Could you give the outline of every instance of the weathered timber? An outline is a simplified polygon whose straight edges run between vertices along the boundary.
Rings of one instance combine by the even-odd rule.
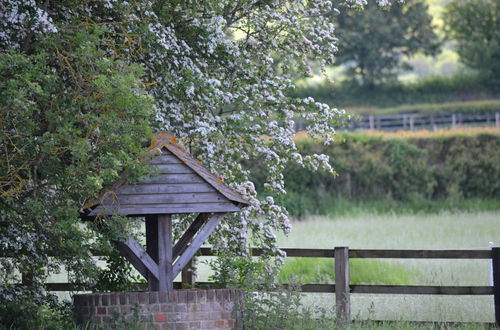
[[[350,291],[349,282],[350,278],[349,271],[349,249],[346,247],[335,247],[335,286],[336,304],[337,318],[346,321],[351,321]]]
[[[349,251],[349,258],[401,258],[424,259],[491,259],[491,250],[358,250],[354,249]]]
[[[141,184],[129,185],[120,189],[119,194],[120,195],[151,194],[164,194],[187,193],[196,193],[217,192],[214,188],[209,185],[204,183],[200,184],[194,183],[193,184],[185,183],[183,184]]]
[[[183,204],[174,204],[168,205],[154,204],[132,205],[109,206],[105,209],[102,209],[103,214],[139,215],[144,214],[171,214],[194,213],[227,212],[235,212],[240,210],[237,206],[231,203],[187,203]]]
[[[174,246],[173,251],[173,260],[175,260],[187,247],[189,243],[203,225],[210,215],[207,213],[201,213],[195,219]]]
[[[145,218],[146,245],[146,251],[151,258],[158,264],[158,215],[147,215]],[[148,291],[159,291],[159,279],[149,272],[146,278],[148,282]]]
[[[205,193],[187,193],[165,194],[146,194],[124,195],[117,195],[120,205],[131,205],[138,204],[136,205],[149,204],[162,204],[160,205],[171,204],[194,203],[218,202],[231,203],[228,199],[219,193],[215,192],[209,192]],[[109,204],[113,203],[109,200]],[[103,201],[107,204],[108,201]]]
[[[203,183],[205,182],[203,178],[196,174],[162,174],[160,175],[143,179],[140,183],[159,184],[169,184],[190,183]]]
[[[136,183],[128,183],[124,181],[116,184],[108,190],[102,193],[99,199],[88,203],[90,210],[86,217],[104,216],[114,214],[137,216],[152,214],[210,213],[235,212],[249,204],[240,194],[223,182],[223,180],[212,173],[177,143],[174,137],[166,133],[160,133],[150,147],[151,158],[150,162],[155,169],[154,173]]]
[[[171,215],[160,215],[158,218],[158,229],[157,233],[158,249],[158,271],[159,287],[159,291],[173,291],[173,280],[175,277],[172,272],[172,224]]]
[[[486,286],[414,286],[392,285],[351,285],[351,293],[388,294],[405,294],[428,295],[491,295],[493,291],[492,287]]]
[[[157,156],[156,156],[150,160],[151,165],[152,164],[158,165],[165,164],[183,164],[183,162],[176,156],[165,150],[164,150],[161,155]]]
[[[492,247],[492,257],[493,279],[493,292],[494,296],[495,314],[495,321],[497,326],[500,326],[500,247]]]
[[[159,173],[162,174],[194,174],[194,171],[182,163],[178,164],[162,164],[156,165],[156,169],[157,168]]]
[[[354,249],[349,251],[349,258],[391,258],[395,259],[399,258],[404,259],[491,259],[491,250],[374,250],[366,249],[362,250]],[[334,249],[328,249],[283,248],[280,249],[285,252],[287,257],[307,257],[334,258]],[[254,248],[250,250],[253,256],[258,256],[262,255],[263,251],[258,248]],[[208,248],[202,248],[201,251],[202,255],[213,255],[211,250]]]
[[[208,237],[217,226],[225,214],[214,214],[199,231],[195,238],[193,239],[191,243],[179,257],[173,267],[173,277],[175,278],[193,257]]]
[[[125,258],[130,261],[133,266],[146,278],[148,278],[148,272],[158,279],[158,265],[140,245],[130,236],[125,242],[121,242],[115,241],[115,245]]]

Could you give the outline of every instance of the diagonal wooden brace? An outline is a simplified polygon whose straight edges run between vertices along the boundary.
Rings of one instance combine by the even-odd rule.
[[[173,249],[173,260],[175,260],[178,256],[182,254],[187,247],[188,247],[189,243],[203,225],[208,218],[209,218],[210,214],[206,213],[200,213],[196,218],[191,224],[179,240],[178,240]]]
[[[179,257],[177,261],[173,266],[173,278],[175,278],[182,270],[193,257],[208,237],[213,231],[217,226],[222,218],[224,217],[225,213],[217,213],[212,216],[207,222],[200,230],[198,234],[191,243],[184,251]]]
[[[144,278],[148,279],[148,272],[152,274],[156,279],[159,279],[158,265],[136,241],[131,236],[124,242],[114,241],[115,245],[120,252],[137,270]]]

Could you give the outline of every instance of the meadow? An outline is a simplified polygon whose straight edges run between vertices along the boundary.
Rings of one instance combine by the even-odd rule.
[[[291,234],[287,237],[279,236],[280,247],[321,248],[332,248],[339,246],[362,249],[487,249],[490,242],[500,243],[500,212],[453,213],[445,212],[437,214],[415,214],[411,215],[389,214],[378,215],[360,214],[332,218],[327,216],[311,216],[301,221],[295,221]],[[493,296],[429,296],[407,295],[372,295],[358,294],[351,297],[354,319],[468,322],[494,322]],[[353,282],[362,283],[432,285],[490,285],[490,262],[486,260],[357,260],[351,259],[351,274]],[[333,281],[333,259],[318,259],[316,266],[308,267],[304,258],[288,258],[282,271],[289,274],[296,273],[303,283],[312,279],[326,283]],[[334,307],[334,294],[304,294],[304,305],[317,305],[329,308]]]

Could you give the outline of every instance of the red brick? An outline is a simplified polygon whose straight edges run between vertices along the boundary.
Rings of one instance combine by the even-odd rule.
[[[175,329],[178,330],[188,330],[189,328],[189,324],[187,323],[178,323],[175,325]]]
[[[201,324],[201,328],[204,329],[213,329],[215,326],[215,322],[213,321],[202,321]]]
[[[174,311],[177,312],[187,312],[187,304],[183,303],[179,303],[175,305]]]
[[[221,320],[217,321],[215,321],[215,327],[218,328],[224,328],[225,326],[225,322]]]
[[[189,325],[189,329],[199,329],[203,328],[201,326],[201,322],[197,321],[199,322],[190,322]]]
[[[157,322],[166,322],[168,318],[167,314],[165,313],[158,313],[160,314],[155,314],[154,317],[154,321]]]
[[[104,307],[98,307],[97,310],[97,314],[106,314],[106,308]]]
[[[226,323],[228,327],[233,328],[235,327],[235,320],[227,320]]]

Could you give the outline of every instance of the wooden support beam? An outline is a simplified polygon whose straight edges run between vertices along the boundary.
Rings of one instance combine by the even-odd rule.
[[[140,274],[146,278],[148,278],[149,274],[158,279],[158,266],[156,263],[140,245],[131,236],[124,242],[115,241],[114,243],[117,248],[124,257],[138,270]]]
[[[200,213],[197,217],[191,224],[182,236],[175,245],[173,249],[173,261],[187,248],[189,243],[203,225],[210,215],[207,213]]]
[[[145,217],[146,231],[146,250],[150,257],[158,264],[158,215],[149,215]],[[145,278],[147,279],[148,283],[148,291],[159,291],[159,281],[158,277],[154,277],[150,272]]]
[[[177,261],[173,266],[173,279],[177,276],[193,257],[204,242],[217,226],[225,214],[226,213],[217,213],[210,218],[205,225],[201,228],[199,232],[192,242],[179,257]]]
[[[335,286],[336,302],[337,318],[346,322],[351,322],[350,294],[349,281],[349,251],[348,247],[335,247]]]
[[[493,279],[493,289],[494,301],[495,317],[496,327],[500,326],[500,247],[492,247],[492,257]]]
[[[172,270],[172,251],[173,247],[172,240],[172,226],[171,215],[159,215],[158,218],[158,267],[159,291],[173,291],[173,281],[176,275],[174,277]]]

